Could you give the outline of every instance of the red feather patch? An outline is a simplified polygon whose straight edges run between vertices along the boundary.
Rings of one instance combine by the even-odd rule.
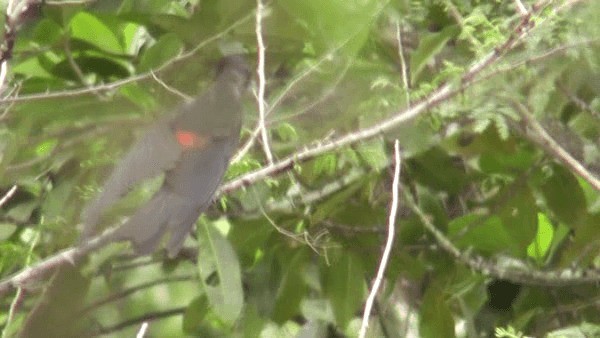
[[[175,133],[176,140],[181,146],[185,150],[195,148],[202,148],[207,142],[207,137],[202,137],[195,133],[190,131],[181,130],[177,130]]]

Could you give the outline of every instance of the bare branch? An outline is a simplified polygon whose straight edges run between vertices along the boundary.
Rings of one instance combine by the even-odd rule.
[[[44,278],[61,266],[67,264],[76,264],[84,257],[91,252],[104,246],[110,242],[113,235],[113,231],[108,231],[103,234],[77,247],[66,249],[42,261],[38,262],[32,266],[26,268],[20,272],[0,282],[0,297],[14,289],[18,288],[22,288],[26,289],[32,283],[40,280]]]
[[[265,121],[266,114],[265,93],[266,78],[265,77],[265,47],[262,32],[262,20],[265,13],[265,8],[262,0],[257,0],[256,19],[256,31],[258,60],[257,71],[258,79],[258,87],[257,100],[259,115],[259,120],[258,127],[260,131],[262,143],[263,151],[264,152],[269,165],[273,164],[273,156],[270,148],[270,144],[268,132],[266,128]]]
[[[394,151],[395,165],[393,182],[392,187],[392,201],[388,221],[388,234],[384,250],[373,286],[365,304],[365,309],[363,314],[361,327],[359,333],[359,338],[365,338],[368,326],[370,314],[378,291],[380,287],[391,252],[395,233],[395,226],[398,207],[399,194],[401,161],[399,142],[396,138],[394,146]]]
[[[410,107],[410,89],[408,76],[407,65],[404,55],[403,45],[402,41],[400,23],[396,21],[396,38],[398,45],[398,53],[400,61],[402,81],[405,92],[406,101],[406,105]]]
[[[147,322],[179,315],[183,314],[186,310],[188,306],[174,308],[169,310],[145,313],[145,314],[139,317],[131,319],[125,321],[109,327],[103,328],[98,333],[98,335],[102,334],[104,335],[119,331],[124,329],[130,326],[132,326]]]
[[[588,112],[589,113],[595,117],[599,119],[600,119],[600,111],[595,110],[591,105],[587,103],[579,97],[574,93],[565,87],[562,83],[558,83],[557,87],[558,87],[561,92],[566,96],[576,105],[581,109]]]
[[[159,285],[170,283],[181,282],[193,280],[199,278],[195,275],[184,275],[182,276],[171,276],[162,278],[144,283],[125,289],[100,300],[96,301],[90,305],[85,308],[82,313],[88,312],[104,305],[111,302],[124,298],[130,295],[139,291],[153,287]]]
[[[2,338],[7,337],[8,332],[13,319],[15,314],[18,310],[22,303],[24,299],[25,292],[22,288],[18,288],[14,298],[11,303],[4,328],[2,332]],[[39,239],[39,230],[32,240],[29,248],[27,258],[25,264],[27,267],[31,262],[31,258],[33,254],[33,251]]]
[[[515,108],[519,112],[526,123],[534,133],[534,137],[530,138],[539,145],[554,158],[562,163],[576,173],[591,185],[595,190],[600,191],[600,180],[576,159],[572,156],[552,138],[531,114],[527,108],[522,104],[513,100],[512,103]]]
[[[142,338],[144,337],[148,327],[148,322],[146,321],[144,321],[141,326],[137,333],[136,334],[136,338]]]
[[[404,191],[404,201],[411,210],[417,215],[425,229],[431,233],[440,247],[450,254],[456,260],[483,275],[501,279],[505,279],[517,283],[529,285],[561,286],[590,283],[597,283],[600,279],[600,269],[595,269],[575,271],[571,269],[565,269],[550,271],[544,271],[531,268],[527,266],[518,266],[506,267],[483,257],[466,252],[462,252],[431,222],[429,217],[417,206],[408,192]]]
[[[151,70],[150,73],[153,79],[169,92],[184,99],[186,101],[191,101],[192,99],[191,97],[172,87],[168,85],[156,75],[154,71]]]
[[[7,192],[0,200],[0,208],[13,197],[17,189],[17,185],[13,185]]]
[[[318,69],[320,65],[326,61],[331,60],[331,53],[329,53],[324,56],[315,64],[310,67],[303,72],[292,80],[278,96],[273,100],[265,114],[267,116],[277,108],[282,101],[285,96],[299,83],[305,78],[312,73]],[[248,140],[232,158],[231,163],[236,163],[251,149],[260,133],[261,130],[258,124],[250,136]],[[336,50],[342,47],[345,43],[343,44],[334,49]]]

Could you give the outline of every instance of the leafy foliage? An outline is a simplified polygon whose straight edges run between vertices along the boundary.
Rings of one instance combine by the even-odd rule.
[[[227,191],[197,223],[197,230],[181,255],[169,261],[161,253],[136,259],[123,254],[123,246],[114,245],[91,254],[76,271],[59,271],[45,292],[34,282],[22,298],[3,295],[0,319],[6,334],[43,332],[45,318],[57,318],[52,334],[132,336],[148,321],[150,336],[316,337],[356,336],[367,293],[379,265],[391,196],[392,140],[399,139],[403,149],[402,188],[442,235],[466,257],[474,253],[488,264],[476,272],[448,253],[404,199],[400,204],[395,245],[370,323],[369,335],[394,337],[401,333],[435,337],[495,335],[499,337],[556,336],[599,331],[598,283],[526,282],[511,273],[563,270],[577,276],[600,269],[600,193],[580,172],[560,159],[534,131],[524,114],[533,118],[585,169],[600,178],[599,27],[600,3],[592,1],[562,8],[568,15],[555,14],[558,4],[549,0],[546,10],[532,12],[532,32],[510,51],[503,43],[519,34],[513,30],[527,19],[516,12],[513,1],[277,1],[267,3],[262,30],[267,44],[266,65],[268,114],[266,122],[275,162],[350,133],[358,134],[416,106],[442,85],[455,85],[460,91],[432,105],[426,112],[374,136],[297,162],[242,189]],[[79,215],[86,202],[95,195],[110,169],[145,126],[202,90],[211,80],[215,65],[222,52],[240,45],[247,49],[249,61],[257,54],[253,0],[192,0],[170,1],[126,0],[50,3],[19,29],[0,105],[0,197],[16,185],[17,191],[0,203],[0,272],[3,278],[77,244]],[[259,140],[229,168],[226,183],[267,166]],[[112,224],[131,213],[157,182],[150,182],[134,192],[112,211]],[[248,94],[242,144],[253,138],[257,115],[253,96]],[[500,61],[486,66],[472,78],[462,77],[469,68],[488,55],[501,55]],[[505,272],[502,276],[489,274],[492,266]],[[59,308],[71,317],[55,316]]]

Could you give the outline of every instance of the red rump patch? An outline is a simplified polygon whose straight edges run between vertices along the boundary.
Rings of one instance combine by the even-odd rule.
[[[183,149],[195,149],[202,148],[207,142],[207,137],[202,137],[195,133],[190,131],[180,130],[176,130],[175,135],[176,139]]]

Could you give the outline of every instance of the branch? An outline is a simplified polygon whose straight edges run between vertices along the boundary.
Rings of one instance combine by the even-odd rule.
[[[22,288],[26,289],[33,283],[46,277],[60,266],[67,264],[75,265],[88,254],[110,243],[112,239],[113,231],[108,231],[101,235],[77,247],[66,249],[27,268],[0,282],[0,297],[17,288]]]
[[[502,44],[493,51],[474,63],[461,77],[459,83],[453,82],[447,82],[413,105],[370,127],[347,134],[338,138],[297,152],[278,162],[245,175],[223,185],[217,192],[217,196],[251,185],[268,177],[276,175],[288,170],[297,164],[307,161],[325,153],[362,141],[370,139],[411,120],[425,113],[431,108],[439,105],[466,89],[475,81],[476,76],[488,67],[496,62],[506,53],[511,50],[533,29],[531,15],[525,16],[514,29],[514,33]]]
[[[137,333],[136,334],[136,338],[142,338],[144,337],[148,327],[148,322],[146,321],[144,321],[141,326]]]
[[[146,322],[169,317],[183,314],[186,310],[188,306],[184,306],[168,310],[155,312],[146,313],[139,317],[133,318],[109,327],[105,328],[101,328],[94,336],[102,335],[106,335],[114,332],[122,330],[130,326],[141,324]]]
[[[404,191],[404,201],[407,205],[417,216],[427,231],[431,233],[440,247],[447,252],[458,261],[475,271],[485,276],[490,276],[499,279],[505,279],[518,284],[553,286],[563,286],[590,283],[598,283],[600,280],[600,269],[592,269],[584,271],[575,271],[570,269],[566,269],[551,271],[541,271],[524,266],[514,267],[502,266],[497,263],[478,255],[471,254],[468,252],[462,252],[431,222],[429,217],[417,206],[408,192]]]
[[[533,137],[529,138],[542,147],[546,152],[569,168],[590,184],[595,190],[600,191],[600,179],[590,172],[576,159],[572,156],[553,139],[531,114],[527,108],[522,104],[511,99],[512,104],[522,117],[525,122],[531,129],[534,133]]]
[[[581,109],[588,112],[596,118],[600,119],[600,111],[595,110],[591,105],[587,103],[572,92],[568,89],[561,83],[559,82],[557,85],[558,89],[571,101]]]
[[[365,338],[370,315],[376,296],[381,284],[391,251],[395,233],[396,214],[397,216],[399,188],[401,161],[399,142],[396,138],[394,146],[395,162],[394,177],[392,187],[392,203],[389,215],[388,224],[388,236],[374,283],[365,305],[365,309],[363,314],[361,327],[359,333],[359,338]]]
[[[269,105],[269,109],[265,113],[265,117],[270,115],[279,105],[290,91],[306,77],[318,69],[321,64],[328,60],[331,60],[331,54],[344,46],[346,41],[335,48],[332,52],[328,53],[320,59],[313,65],[294,78],[279,94]],[[246,142],[232,158],[231,163],[235,163],[242,159],[254,144],[256,139],[260,133],[261,130],[259,125],[257,125]]]
[[[262,34],[262,21],[265,10],[262,0],[257,0],[256,19],[256,31],[257,43],[258,63],[257,67],[258,83],[257,101],[259,114],[259,121],[258,125],[261,136],[263,149],[269,165],[273,164],[273,156],[270,147],[269,135],[265,123],[266,112],[265,95],[265,86],[266,82],[265,75],[265,47]]]
[[[17,185],[13,185],[1,199],[0,197],[0,208],[13,197],[17,189]]]
[[[168,283],[181,282],[193,280],[199,278],[195,275],[186,275],[180,276],[166,277],[148,282],[144,283],[122,290],[107,297],[97,301],[86,307],[81,313],[85,313],[102,306],[106,304],[126,297],[141,290]]]
[[[406,105],[409,106],[410,104],[410,88],[408,76],[407,64],[404,55],[403,45],[402,40],[400,24],[397,20],[396,23],[396,38],[398,45],[398,49],[397,54],[398,52],[401,68],[402,81],[405,92],[406,101]]]
[[[81,95],[114,90],[124,85],[143,80],[153,78],[154,73],[159,73],[169,68],[179,62],[187,59],[195,55],[200,50],[210,43],[219,39],[227,34],[253,17],[253,13],[248,14],[224,30],[203,41],[191,50],[176,57],[170,60],[156,69],[134,76],[121,80],[110,83],[85,88],[46,93],[42,93],[4,98],[0,100],[0,104],[16,102],[28,102],[36,100],[42,100],[54,98],[59,98],[72,97]]]

